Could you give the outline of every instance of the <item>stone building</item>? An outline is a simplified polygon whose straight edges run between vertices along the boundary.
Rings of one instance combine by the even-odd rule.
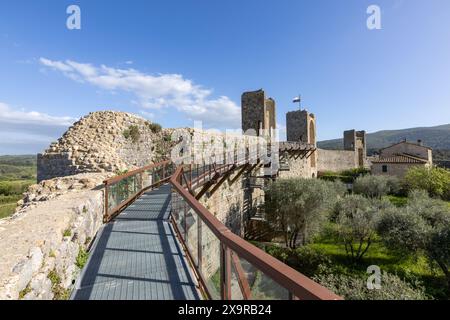
[[[423,145],[420,139],[417,143],[409,142],[405,140],[381,150],[379,158],[372,161],[372,174],[381,175],[389,175],[401,177],[411,168],[416,166],[429,167],[433,166],[432,149]]]

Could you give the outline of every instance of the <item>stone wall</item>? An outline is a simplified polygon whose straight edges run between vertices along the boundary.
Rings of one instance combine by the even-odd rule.
[[[86,172],[116,172],[144,166],[160,160],[165,156],[169,149],[171,130],[155,130],[151,123],[140,117],[122,112],[103,111],[91,113],[74,124],[58,141],[54,143],[43,153],[38,155],[37,174],[39,181]]]
[[[292,158],[288,159],[290,170],[288,171],[279,171],[279,178],[313,178],[317,177],[317,167],[311,166],[311,161],[313,161],[313,157],[317,155],[313,154],[308,158],[301,159],[301,157],[297,158],[298,159]]]
[[[12,217],[0,220],[0,241],[2,245],[0,249],[0,299],[66,299],[77,276],[80,271],[76,264],[80,250],[85,250],[95,236],[102,224],[104,201],[103,191],[96,188],[107,176],[103,174],[84,174],[75,176],[45,181],[38,185],[32,186],[29,191],[19,203],[18,209]]]
[[[358,167],[357,162],[357,154],[355,151],[341,150],[333,150],[317,149],[318,172],[323,172],[330,171],[337,172],[345,170],[353,169]]]

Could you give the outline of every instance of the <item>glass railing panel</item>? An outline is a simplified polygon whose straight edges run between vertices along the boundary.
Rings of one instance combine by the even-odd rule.
[[[176,191],[172,191],[172,200],[171,207],[172,205],[171,213],[172,217],[181,236],[184,241],[185,237],[185,219],[186,205],[184,200]]]
[[[278,283],[247,260],[240,257],[234,252],[232,253],[235,259],[231,258],[232,268],[236,276],[240,276],[242,281],[246,281],[250,291],[250,299],[255,300],[289,300],[290,296],[289,291]]]
[[[245,300],[244,295],[239,282],[239,276],[232,264],[231,273],[230,272],[231,277],[231,290],[230,294],[231,296],[231,300]]]
[[[220,290],[221,286],[221,274],[220,263],[221,259],[220,240],[216,236],[202,220],[201,222],[201,254],[200,269],[202,276],[205,281],[212,299],[217,300],[221,298]]]
[[[187,246],[195,265],[198,266],[198,245],[199,237],[198,239],[199,232],[198,227],[199,229],[199,218],[196,212],[192,209],[188,207],[186,214],[186,218],[185,222],[186,226],[186,231],[185,242]]]

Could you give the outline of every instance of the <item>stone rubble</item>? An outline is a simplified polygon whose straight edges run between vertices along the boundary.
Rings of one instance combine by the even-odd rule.
[[[68,176],[88,172],[118,172],[144,166],[159,161],[169,155],[167,153],[170,149],[171,129],[154,130],[152,123],[138,116],[129,113],[109,111],[102,111],[91,113],[75,123],[68,130],[57,142],[51,144],[49,148],[42,154],[38,154],[38,182],[56,177]],[[130,137],[129,132],[133,127],[137,128],[139,134]]]

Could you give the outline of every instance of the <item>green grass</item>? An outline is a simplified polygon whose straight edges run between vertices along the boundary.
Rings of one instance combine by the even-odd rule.
[[[6,196],[17,195],[21,195],[27,190],[29,186],[36,183],[36,181],[34,180],[15,180],[13,181],[0,181],[0,195]]]
[[[51,281],[52,285],[52,291],[54,295],[54,300],[68,300],[69,298],[70,292],[68,289],[64,289],[61,285],[61,278],[55,269],[51,271],[50,271],[48,275],[47,276],[50,281]]]
[[[84,248],[80,247],[79,252],[76,259],[76,265],[79,269],[83,269],[83,268],[87,262],[89,255]]]
[[[0,219],[8,217],[14,213],[15,211],[16,205],[15,201],[14,203],[0,204]]]
[[[385,197],[394,205],[398,207],[401,207],[406,206],[407,202],[407,197],[403,197],[391,195]]]

